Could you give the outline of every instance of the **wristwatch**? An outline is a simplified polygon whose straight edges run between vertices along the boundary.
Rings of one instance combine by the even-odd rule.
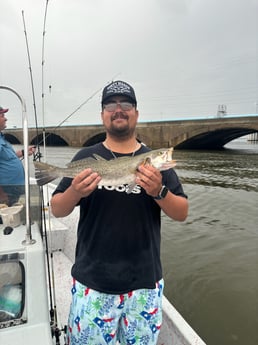
[[[165,198],[165,197],[167,194],[169,190],[164,184],[161,188],[161,189],[158,195],[154,197],[152,197],[156,200],[160,200],[164,198]]]

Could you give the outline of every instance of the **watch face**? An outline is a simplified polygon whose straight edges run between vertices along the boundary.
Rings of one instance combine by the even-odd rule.
[[[163,185],[158,195],[159,196],[154,197],[154,199],[159,200],[165,198],[166,194],[167,196],[168,191],[169,191],[167,187]]]
[[[165,198],[165,196],[166,196],[168,192],[168,188],[165,186],[163,186],[161,192],[160,191],[160,196],[161,198]]]

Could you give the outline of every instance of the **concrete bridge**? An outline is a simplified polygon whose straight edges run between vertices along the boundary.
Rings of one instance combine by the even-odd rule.
[[[239,137],[253,133],[258,133],[258,114],[252,114],[250,115],[240,115],[200,119],[186,119],[167,121],[138,123],[137,128],[137,138],[153,149],[172,146],[178,149],[220,149],[229,142]],[[43,137],[47,146],[67,146],[78,147],[89,146],[105,139],[105,131],[103,125],[87,125],[83,126],[70,126],[37,128],[29,128],[29,144],[43,144]],[[23,133],[22,129],[7,129],[5,133],[7,140],[13,144],[23,144]]]

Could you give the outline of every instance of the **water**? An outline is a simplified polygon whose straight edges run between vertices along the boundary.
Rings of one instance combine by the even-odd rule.
[[[164,215],[162,217],[162,255],[165,283],[165,294],[182,315],[204,340],[209,345],[258,345],[258,339],[258,221],[258,145],[239,140],[229,144],[226,150],[213,152],[193,151],[175,151],[174,158],[178,160],[176,170],[188,195],[190,204],[189,216],[183,224],[171,220]],[[63,147],[47,148],[47,161],[54,164],[63,165],[70,160],[78,149]]]
[[[162,254],[165,282],[165,294],[183,316],[209,345],[258,345],[258,277],[257,273],[258,259],[258,145],[252,144],[242,141],[237,141],[227,146],[227,150],[218,152],[184,151],[175,152],[174,157],[181,161],[176,169],[182,181],[185,191],[188,195],[190,204],[189,217],[185,223],[176,223],[163,216],[163,229]]]

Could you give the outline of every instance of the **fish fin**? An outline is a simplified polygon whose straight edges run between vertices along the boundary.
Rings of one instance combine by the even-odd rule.
[[[145,165],[143,166],[147,165],[151,165],[151,161],[150,157],[146,157],[143,162],[142,165]]]
[[[132,193],[133,190],[137,184],[134,182],[133,182],[129,184],[127,189],[126,190],[127,195],[128,194]]]
[[[97,154],[93,154],[94,158],[99,161],[108,161],[106,159],[101,156],[100,156]]]
[[[161,168],[160,167],[160,171],[169,170],[167,169],[173,168],[177,165],[177,161],[176,160],[172,160],[168,162],[163,164]]]
[[[92,157],[88,157],[80,160],[77,160],[70,162],[67,164],[65,165],[69,168],[73,168],[78,166],[78,165],[82,166],[80,165],[85,165],[85,168],[87,168],[87,164],[89,164],[93,162],[97,162],[95,161],[97,160]]]
[[[32,162],[34,163],[35,171],[35,175],[36,181],[39,186],[42,186],[54,180],[58,177],[58,174],[54,174],[56,173],[52,170],[51,169],[52,166],[46,163],[38,162]]]

